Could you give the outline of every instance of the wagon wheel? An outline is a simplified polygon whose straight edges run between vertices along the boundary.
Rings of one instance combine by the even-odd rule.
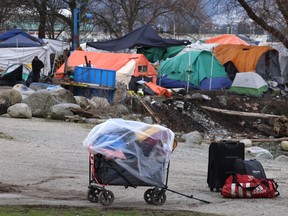
[[[154,190],[152,194],[151,195],[151,203],[155,205],[159,205],[159,206],[164,204],[166,201],[166,195],[164,190],[162,189],[157,189],[159,190]]]
[[[88,190],[87,194],[87,198],[90,202],[94,203],[97,203],[99,200],[97,192],[96,193],[95,189],[91,188],[89,189]]]
[[[144,196],[144,200],[149,204],[154,204],[151,202],[152,196],[152,192],[153,194],[154,189],[149,189],[145,191]]]
[[[106,190],[104,190],[100,192],[99,195],[100,203],[103,205],[108,206],[106,205],[111,205],[113,203],[114,199],[114,193],[113,195],[112,191]]]

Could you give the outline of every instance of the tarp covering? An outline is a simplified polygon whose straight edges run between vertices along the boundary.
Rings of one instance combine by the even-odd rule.
[[[222,35],[221,35],[211,38],[205,40],[205,43],[209,44],[213,43],[222,44],[232,44],[253,45],[257,45],[258,43],[258,42],[244,35],[225,34],[224,34]]]
[[[43,74],[47,76],[51,69],[50,58],[49,47],[50,46],[46,45],[45,46],[37,47],[33,47],[13,48],[0,48],[0,69],[6,70],[5,69],[12,64],[16,63],[31,64],[32,61],[35,56],[38,56],[40,60],[44,63]]]
[[[161,63],[158,69],[158,77],[166,76],[170,79],[188,82],[199,88],[202,80],[206,78],[227,77],[227,73],[226,73],[224,68],[212,54],[211,52],[207,51],[189,51],[191,52],[184,53],[173,58],[167,60]]]
[[[278,80],[281,76],[281,74],[278,57],[278,51],[273,48],[269,46],[252,46],[240,45],[222,44],[214,48],[214,52],[215,56],[222,65],[230,61],[235,65],[239,72],[245,72],[249,71],[250,72],[254,71],[261,75],[265,79],[269,79]]]
[[[276,49],[279,53],[279,63],[281,71],[282,78],[284,83],[288,84],[288,49],[282,44],[284,43],[276,42],[272,42],[268,43],[268,45]],[[266,44],[260,44],[263,45],[267,45],[267,42],[264,43]]]
[[[155,47],[149,48],[139,48],[137,49],[137,53],[144,54],[148,61],[153,63],[160,60],[166,60],[167,58],[171,58],[175,56],[185,48],[185,46],[171,46],[173,47],[159,48]]]
[[[151,25],[146,25],[140,28],[139,28],[132,32],[128,33],[128,34],[118,38],[106,41],[100,42],[88,42],[87,45],[97,49],[100,49],[110,51],[115,51],[122,50],[127,48],[144,47],[166,47],[173,46],[186,45],[191,43],[187,40],[165,39],[164,39],[160,37],[155,29],[153,29]]]
[[[165,87],[169,89],[176,88],[185,88],[186,90],[187,86],[187,81],[177,80],[168,78],[168,76],[167,75],[163,75],[157,79],[157,83],[160,87],[161,86]],[[189,86],[188,88],[191,90],[197,90],[200,88],[188,82]]]
[[[250,95],[255,96],[259,96],[261,95],[268,90],[268,86],[267,84],[260,75],[254,72],[245,72],[241,73],[237,73],[233,82],[230,88],[229,87],[229,91],[234,93]]]
[[[72,52],[72,53],[68,58],[68,66],[70,67],[77,66],[85,64],[85,55],[88,61],[91,61],[91,66],[96,68],[107,69],[116,71],[116,81],[122,80],[125,84],[128,78],[130,80],[132,75],[135,76],[149,76],[154,77],[153,82],[156,83],[157,76],[157,72],[152,65],[148,61],[143,54],[137,54],[115,53],[100,53],[96,52],[80,51],[77,50]],[[64,75],[64,71],[65,65],[63,64],[56,72],[56,78],[62,78]]]
[[[4,33],[0,34],[0,47],[39,47],[44,45],[44,41],[41,39],[35,37],[19,29],[13,29]]]
[[[0,79],[0,86],[14,86],[16,84],[21,82],[22,80],[22,75],[23,65],[17,65],[19,66],[13,69],[13,70],[8,73],[4,73],[4,74]]]
[[[165,95],[167,97],[172,97],[172,93],[169,92],[166,88],[162,87],[159,86],[151,82],[145,82],[145,85],[149,87],[152,91],[156,93],[156,94],[162,96],[160,95]]]
[[[165,184],[167,168],[173,148],[174,138],[174,133],[169,129],[156,124],[152,125],[141,122],[119,119],[110,119],[94,127],[89,133],[83,143],[84,148],[94,154],[100,154],[114,161],[134,176],[150,185],[163,187]]]
[[[4,70],[12,64],[17,63],[26,64],[30,64],[35,56],[38,56],[40,60],[44,63],[43,74],[47,76],[51,69],[50,58],[50,47],[41,39],[35,37],[19,29],[14,29],[1,34],[0,35],[0,69]]]
[[[22,79],[23,81],[27,81],[28,78],[30,74],[32,69],[32,65],[30,64],[24,64],[16,63],[14,64],[13,64],[6,68],[6,69],[3,74],[3,76],[12,72],[16,69],[20,68],[22,69],[21,73],[22,71]]]

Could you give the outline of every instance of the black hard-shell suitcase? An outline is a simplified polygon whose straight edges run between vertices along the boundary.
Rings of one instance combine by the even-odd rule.
[[[226,178],[228,178],[234,171],[234,164],[235,160],[239,158],[244,160],[245,153],[244,149],[245,149],[244,143],[237,142],[231,141],[222,141],[218,142],[212,142],[209,147],[208,165],[208,169],[207,182],[211,192],[215,189],[219,192],[225,183]]]
[[[259,161],[255,159],[245,160],[240,159],[236,159],[234,165],[235,174],[236,173],[241,174],[245,174],[252,175],[257,178],[259,179],[266,178],[266,175],[262,165]]]

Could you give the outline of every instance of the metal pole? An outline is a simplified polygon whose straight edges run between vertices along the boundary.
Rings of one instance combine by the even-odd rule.
[[[190,61],[191,57],[191,51],[190,47],[188,47],[189,51],[188,56],[189,60],[188,58],[188,69],[187,73],[188,71],[187,80],[186,92],[188,95],[189,91],[190,81],[191,65],[191,59]]]
[[[78,45],[79,37],[78,33],[78,29],[80,21],[79,19],[80,17],[80,8],[75,8],[74,11],[74,31],[73,46],[73,50],[76,50]]]

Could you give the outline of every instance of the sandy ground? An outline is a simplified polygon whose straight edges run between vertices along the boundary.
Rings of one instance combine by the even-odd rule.
[[[0,205],[33,204],[80,206],[95,206],[99,208],[104,207],[99,203],[90,203],[86,198],[88,182],[88,152],[82,148],[82,143],[93,126],[86,124],[71,123],[45,120],[36,118],[30,119],[14,119],[5,116],[0,116],[0,131],[14,139],[0,137],[0,185]],[[162,206],[147,205],[142,197],[147,187],[130,188],[126,189],[120,186],[107,186],[115,195],[114,203],[107,208],[117,207],[145,209],[185,210],[219,214],[224,215],[270,215],[287,215],[288,210],[287,199],[288,195],[287,191],[288,187],[287,181],[288,171],[287,164],[282,162],[268,161],[261,161],[268,177],[273,178],[278,182],[281,196],[271,199],[226,199],[221,197],[220,193],[210,191],[206,182],[208,162],[208,144],[196,145],[179,143],[171,158],[168,188],[201,199],[212,202],[208,204],[167,191],[167,202]]]

